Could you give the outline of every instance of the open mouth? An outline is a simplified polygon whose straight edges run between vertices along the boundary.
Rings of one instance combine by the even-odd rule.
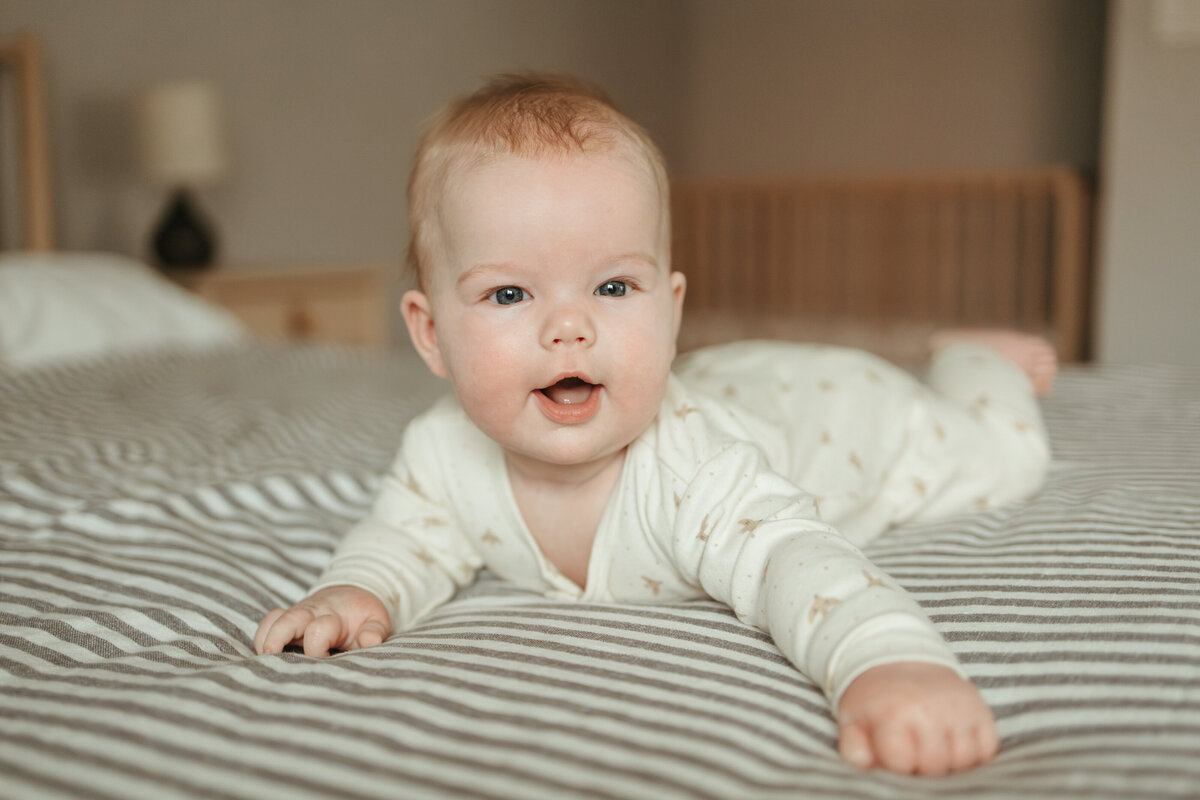
[[[539,401],[542,412],[548,419],[557,424],[572,425],[588,421],[599,411],[602,385],[591,383],[579,376],[568,376],[534,392]]]
[[[585,403],[589,398],[595,386],[579,377],[568,377],[538,391],[555,403],[562,405],[576,405]]]

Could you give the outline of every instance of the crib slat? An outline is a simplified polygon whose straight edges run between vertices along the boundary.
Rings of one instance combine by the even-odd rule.
[[[678,181],[672,189],[677,264],[689,275],[688,308],[738,323],[725,331],[742,335],[790,335],[830,321],[872,327],[960,324],[1009,325],[1054,333],[1065,361],[1086,356],[1090,300],[1088,229],[1091,201],[1085,182],[1071,169],[1047,168],[976,173],[836,178],[799,177]]]
[[[1051,258],[1049,188],[1041,179],[1026,178],[1021,181],[1021,231],[1018,254],[1019,264],[1019,320],[1027,326],[1045,323],[1048,319],[1051,287],[1049,281]]]
[[[1086,188],[1077,174],[1061,169],[1053,173],[1055,245],[1054,252],[1055,264],[1052,301],[1052,315],[1057,320],[1058,346],[1063,360],[1082,360],[1088,356],[1088,332],[1090,303],[1087,261],[1090,241],[1090,228],[1086,208],[1089,200]]]

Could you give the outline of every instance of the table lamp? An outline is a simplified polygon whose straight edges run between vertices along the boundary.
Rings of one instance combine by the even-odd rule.
[[[227,163],[219,97],[214,85],[199,81],[163,83],[146,90],[140,98],[137,109],[141,165],[146,177],[156,184],[168,187],[171,193],[168,203],[152,234],[151,249],[159,265],[165,269],[198,269],[212,265],[216,251],[216,237],[211,227],[197,207],[190,193],[196,188],[217,182],[225,174]]]

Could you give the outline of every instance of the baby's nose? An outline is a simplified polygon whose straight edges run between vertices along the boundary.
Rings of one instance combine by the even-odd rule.
[[[549,348],[573,344],[583,346],[590,346],[594,343],[596,336],[595,328],[588,314],[575,304],[565,304],[554,309],[547,319],[543,328],[541,339],[544,346]]]

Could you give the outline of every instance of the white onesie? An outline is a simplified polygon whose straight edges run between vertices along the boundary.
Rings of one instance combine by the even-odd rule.
[[[476,429],[451,396],[411,422],[371,514],[348,533],[313,590],[346,583],[369,590],[384,602],[395,631],[404,630],[448,600],[485,565],[497,576],[556,599],[590,602],[649,602],[711,597],[730,606],[742,621],[769,632],[783,653],[836,703],[850,682],[869,667],[906,659],[961,667],[915,601],[832,526],[844,523],[862,541],[894,522],[969,509],[983,498],[998,503],[1029,493],[1040,484],[1047,450],[1036,403],[1024,373],[986,350],[949,348],[935,359],[931,384],[972,384],[967,402],[936,396],[899,369],[858,351],[761,342],[713,348],[682,358],[655,422],[628,448],[622,471],[596,532],[584,589],[565,577],[543,556],[518,511],[500,447]],[[1027,485],[1010,492],[1004,485],[1013,472],[1025,475]],[[1002,469],[1010,450],[1024,458],[1013,470]]]

